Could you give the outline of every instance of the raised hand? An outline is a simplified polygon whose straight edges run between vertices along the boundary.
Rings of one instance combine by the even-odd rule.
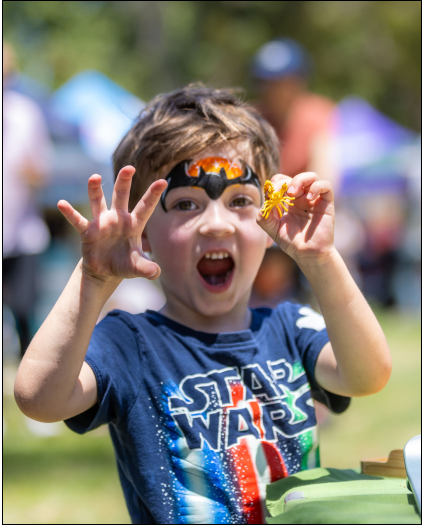
[[[158,180],[153,183],[137,204],[132,213],[128,212],[128,204],[132,178],[135,172],[135,168],[131,166],[125,166],[119,173],[114,186],[111,207],[108,211],[102,188],[100,175],[92,175],[88,181],[88,193],[93,219],[89,221],[73,208],[67,201],[61,200],[58,204],[59,210],[80,235],[82,244],[83,269],[90,277],[105,281],[116,279],[143,277],[150,279],[156,279],[160,274],[160,269],[157,264],[149,260],[142,250],[141,236],[144,228],[159,201],[161,195],[167,185],[166,181]]]
[[[298,175],[293,178],[280,174],[275,175],[271,180],[275,190],[279,190],[285,182],[288,186],[287,195],[297,198],[290,202],[294,205],[280,218],[275,207],[271,212],[267,220],[259,212],[257,222],[277,244],[281,249],[299,263],[303,260],[324,258],[334,250],[334,196],[330,181],[318,180],[318,175],[310,171]]]

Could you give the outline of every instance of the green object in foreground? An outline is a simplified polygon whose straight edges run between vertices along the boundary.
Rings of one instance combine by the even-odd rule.
[[[267,509],[271,516],[266,519],[268,524],[421,524],[421,519],[416,508],[413,494],[408,490],[404,479],[396,478],[375,477],[359,473],[354,470],[341,470],[330,468],[318,468],[297,473],[267,486]]]

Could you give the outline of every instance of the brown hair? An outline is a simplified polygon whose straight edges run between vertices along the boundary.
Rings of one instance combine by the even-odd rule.
[[[231,140],[238,140],[246,143],[252,154],[253,160],[252,167],[262,182],[279,171],[279,141],[271,125],[266,121],[250,106],[235,96],[235,90],[208,88],[198,84],[187,86],[167,94],[159,95],[146,105],[137,122],[122,140],[113,155],[115,179],[121,168],[129,164],[137,168],[132,183],[128,209],[132,210],[152,182],[159,178],[158,170],[171,163],[175,163],[191,158],[207,148],[222,145]]]

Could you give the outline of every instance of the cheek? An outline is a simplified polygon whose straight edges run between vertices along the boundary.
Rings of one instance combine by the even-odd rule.
[[[248,229],[245,229],[242,241],[243,245],[243,264],[257,271],[263,259],[267,245],[268,236],[256,223]]]
[[[172,269],[173,272],[181,272],[186,271],[193,257],[192,252],[192,236],[184,229],[179,229],[165,228],[156,230],[153,238],[151,242],[152,250],[155,260],[163,269]]]

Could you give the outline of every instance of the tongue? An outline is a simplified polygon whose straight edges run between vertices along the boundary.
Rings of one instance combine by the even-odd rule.
[[[231,258],[217,259],[210,259],[202,258],[197,267],[199,272],[203,277],[208,276],[212,276],[223,275],[230,271],[233,267],[233,262]]]

